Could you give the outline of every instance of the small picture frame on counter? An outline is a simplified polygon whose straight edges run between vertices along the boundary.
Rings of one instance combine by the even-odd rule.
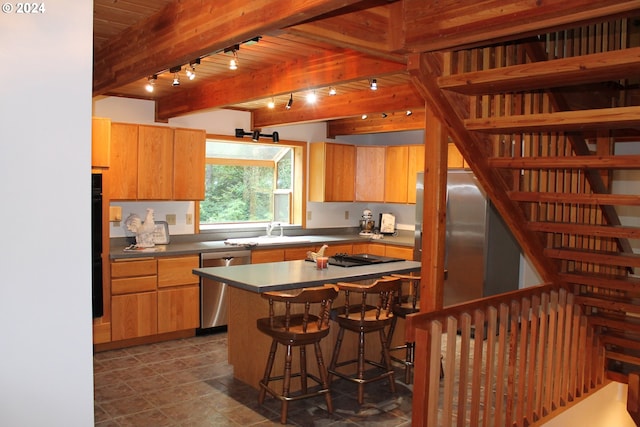
[[[165,245],[170,243],[170,237],[168,225],[167,221],[155,221],[155,226],[153,234],[153,240],[154,244]]]

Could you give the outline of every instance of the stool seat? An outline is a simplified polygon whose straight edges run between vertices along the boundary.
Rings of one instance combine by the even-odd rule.
[[[337,284],[338,289],[344,294],[345,306],[336,310],[334,318],[339,326],[338,336],[328,371],[330,376],[337,376],[357,384],[357,400],[359,404],[363,404],[364,398],[364,386],[370,382],[388,379],[391,392],[395,393],[394,373],[390,358],[385,330],[390,325],[394,318],[392,310],[393,301],[401,283],[399,278],[382,278],[369,285],[342,282]],[[345,333],[348,330],[358,334],[358,350],[356,359],[339,361],[340,352]],[[374,332],[378,332],[383,357],[381,363],[365,357],[365,335]],[[356,373],[346,373],[338,368],[352,364],[356,365]],[[373,375],[369,372],[365,372],[365,365],[370,365],[380,373]]]
[[[259,404],[263,403],[267,393],[281,401],[281,423],[286,424],[289,402],[324,395],[329,413],[334,413],[329,387],[328,375],[319,343],[329,332],[329,321],[331,306],[339,291],[332,284],[320,287],[308,288],[292,292],[266,292],[261,295],[269,300],[269,317],[257,319],[257,329],[273,338],[263,378],[260,382]],[[272,374],[277,349],[279,344],[286,348],[285,355],[284,371],[280,376]],[[315,352],[318,369],[318,376],[307,372],[306,345],[313,345]],[[292,347],[298,347],[300,354],[300,371],[292,374]],[[295,377],[300,377],[300,390],[291,392],[291,379]],[[308,379],[312,380],[320,386],[313,391],[308,388]],[[282,391],[278,391],[269,383],[282,382]]]

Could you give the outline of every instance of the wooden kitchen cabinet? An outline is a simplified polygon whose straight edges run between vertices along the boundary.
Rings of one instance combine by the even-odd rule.
[[[253,264],[273,262],[279,262],[284,261],[284,248],[273,249],[269,249],[251,250],[251,263]]]
[[[170,200],[173,196],[173,166],[174,162],[173,153],[173,129],[166,127],[140,125],[138,136],[138,163],[137,172],[138,176],[137,195],[137,199],[150,200]]]
[[[189,129],[175,129],[174,134],[173,187],[173,200],[204,200],[205,196],[205,168],[206,132],[203,130]]]
[[[112,123],[111,128],[111,140],[109,176],[110,176],[109,187],[109,199],[114,200],[133,200],[137,199],[138,159],[138,125],[132,124],[116,123]]]
[[[353,202],[355,198],[355,183],[356,147],[352,145],[319,142],[310,144],[309,177],[309,200],[316,202]]]
[[[199,268],[199,256],[195,255],[188,256],[117,260],[111,262],[111,275],[112,341],[117,341],[191,329],[199,328],[199,278],[192,273],[193,268]]]
[[[193,268],[199,268],[199,256],[182,256],[184,257],[158,258],[158,333],[165,333],[200,327],[199,314],[200,309],[199,300],[200,296],[199,289],[199,278],[192,273]]]
[[[384,172],[385,178],[385,185],[384,198],[386,203],[407,203],[408,187],[407,171],[408,165],[408,146],[386,146],[386,156]]]
[[[204,180],[206,135],[203,130],[179,129],[157,126],[116,123],[111,124],[110,181],[110,200],[204,200]]]
[[[108,168],[110,164],[110,151],[111,129],[111,120],[107,118],[92,117],[92,167],[97,168]]]
[[[408,156],[407,179],[408,186],[407,203],[414,204],[416,203],[416,194],[417,174],[424,171],[425,159],[425,145],[410,145],[408,148]]]
[[[138,259],[134,260],[119,260],[111,263],[111,311],[112,315],[111,328],[111,340],[116,341],[152,335],[157,334],[157,271],[155,259]]]
[[[358,202],[362,201],[369,202],[384,202],[385,176],[381,173],[384,169],[386,154],[386,148],[382,146],[356,146],[355,199]]]
[[[454,168],[452,169],[461,168],[465,168],[466,166],[464,159],[454,143],[450,142],[448,145],[448,168]]]

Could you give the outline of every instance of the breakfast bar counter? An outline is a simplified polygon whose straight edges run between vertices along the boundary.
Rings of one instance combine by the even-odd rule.
[[[259,382],[263,375],[271,342],[270,338],[258,331],[256,324],[257,319],[269,316],[268,299],[262,298],[261,293],[269,291],[288,290],[340,282],[364,282],[395,273],[405,274],[420,271],[420,263],[413,261],[401,261],[350,267],[330,266],[326,269],[318,270],[315,263],[302,260],[222,267],[194,268],[193,274],[227,284],[229,312],[228,327],[228,361],[233,367],[235,377],[257,389]],[[330,360],[338,329],[332,322],[330,334],[321,342],[322,353],[327,366]],[[355,351],[357,336],[346,335],[342,353],[348,358],[350,351]],[[367,343],[367,352],[379,352],[375,342]],[[281,369],[282,358],[277,355],[274,369]],[[403,325],[400,321],[395,331],[404,331]],[[294,357],[294,369],[297,368],[298,357]],[[399,334],[395,334],[402,343],[403,339]],[[353,337],[353,346],[347,344]],[[336,300],[334,308],[342,302]]]

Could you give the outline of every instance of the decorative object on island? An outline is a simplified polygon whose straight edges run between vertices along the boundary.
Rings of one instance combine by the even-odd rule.
[[[328,247],[328,245],[324,244],[326,245],[322,245],[322,246],[318,252],[308,251],[306,255],[307,255],[307,259],[310,259],[316,262],[318,257],[324,257],[324,252]]]
[[[130,214],[125,221],[125,227],[136,235],[136,246],[140,248],[149,248],[155,246],[154,239],[155,224],[153,216],[154,210],[148,207],[144,223],[137,214],[133,213]]]
[[[327,369],[323,359],[320,342],[329,332],[331,306],[338,294],[337,288],[332,284],[318,287],[306,288],[297,291],[265,292],[261,296],[269,300],[269,317],[257,319],[257,326],[259,330],[272,338],[272,342],[263,378],[260,382],[259,405],[263,403],[267,393],[281,401],[281,423],[286,425],[289,402],[316,396],[325,396],[328,413],[333,414],[333,406],[329,386]],[[272,371],[278,343],[286,347],[285,355],[286,361],[283,374],[273,376]],[[313,345],[317,362],[318,376],[306,370],[306,345]],[[291,373],[292,347],[300,347],[300,373]],[[290,387],[292,377],[300,377],[301,389],[292,394]],[[278,392],[269,384],[273,382],[282,382],[282,391]],[[314,381],[321,387],[312,389],[307,387],[308,378]],[[276,316],[273,302],[279,302],[278,307],[283,307],[284,311]],[[297,313],[293,305],[299,306],[302,311]]]

